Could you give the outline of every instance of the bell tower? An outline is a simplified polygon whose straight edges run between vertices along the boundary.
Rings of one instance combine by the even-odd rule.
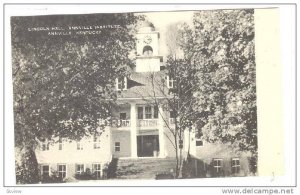
[[[155,29],[152,23],[148,22],[143,22],[136,36],[137,36],[137,40],[136,47],[137,51],[136,64],[136,72],[155,72],[160,71],[160,65],[162,61],[162,56],[159,56],[159,32],[154,30]]]

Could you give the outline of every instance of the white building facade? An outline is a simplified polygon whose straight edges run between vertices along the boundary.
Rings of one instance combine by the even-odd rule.
[[[137,49],[136,67],[129,78],[121,79],[116,79],[116,89],[118,92],[118,108],[112,111],[111,122],[105,129],[104,133],[97,137],[87,137],[79,142],[65,140],[59,143],[52,144],[44,143],[36,152],[37,159],[41,169],[41,176],[49,176],[55,172],[61,178],[69,178],[88,170],[95,175],[95,179],[104,177],[104,172],[113,158],[160,158],[175,157],[175,150],[170,140],[174,138],[168,127],[174,127],[174,120],[171,113],[165,111],[161,104],[154,104],[151,96],[152,92],[151,83],[149,80],[151,74],[168,78],[162,68],[163,57],[159,55],[159,34],[150,23],[146,23],[140,29],[137,35],[136,51]],[[202,164],[196,164],[198,173],[200,169],[205,174],[208,170],[208,164],[215,171],[220,171],[225,166],[224,159],[227,158],[229,172],[233,170],[231,166],[235,165],[237,174],[245,175],[249,168],[247,163],[242,163],[240,161],[246,162],[247,156],[240,157],[233,154],[224,153],[224,147],[214,153],[210,153],[212,147],[205,143],[199,137],[197,139],[194,132],[185,132],[183,148],[184,156],[189,149],[189,154],[195,158],[205,159]],[[156,97],[157,100],[165,98],[157,92]],[[166,87],[171,87],[168,82],[166,82]],[[222,153],[227,155],[222,157]],[[240,170],[246,170],[242,173]],[[118,85],[122,82],[123,85]]]

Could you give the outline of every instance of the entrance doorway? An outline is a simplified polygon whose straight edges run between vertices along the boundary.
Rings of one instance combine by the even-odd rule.
[[[158,135],[140,135],[142,136],[137,136],[137,153],[138,157],[147,157],[156,156],[159,150],[159,139]]]

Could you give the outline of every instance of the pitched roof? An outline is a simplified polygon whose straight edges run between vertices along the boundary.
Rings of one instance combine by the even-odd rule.
[[[164,71],[160,71],[158,72],[151,73],[147,72],[133,72],[127,80],[127,90],[119,91],[118,94],[118,99],[127,98],[142,98],[140,99],[151,97],[165,97],[168,93],[168,89],[166,83],[166,72]]]

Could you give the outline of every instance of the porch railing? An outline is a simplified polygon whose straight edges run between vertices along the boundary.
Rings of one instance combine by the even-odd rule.
[[[111,126],[114,127],[119,127],[117,128],[124,127],[130,127],[130,120],[125,120],[117,119],[113,119],[111,122]]]
[[[158,125],[158,119],[138,119],[138,121],[137,125],[140,127],[154,127]]]
[[[130,120],[121,120],[121,127],[130,127]]]

